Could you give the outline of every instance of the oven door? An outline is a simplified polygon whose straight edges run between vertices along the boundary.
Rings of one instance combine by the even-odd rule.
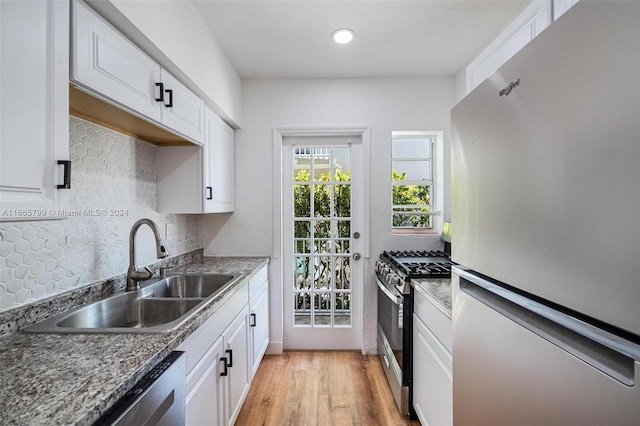
[[[412,356],[408,353],[403,355],[405,345],[404,328],[404,298],[396,289],[388,287],[376,277],[378,288],[378,353],[383,365],[387,379],[401,414],[408,415],[409,405],[409,388],[402,372],[403,356]]]

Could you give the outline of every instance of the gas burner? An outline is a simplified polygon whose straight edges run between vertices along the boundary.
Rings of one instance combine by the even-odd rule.
[[[453,262],[449,259],[448,255],[441,251],[432,250],[434,251],[384,251],[380,256],[381,261],[396,273],[404,280],[414,278],[448,278],[452,275],[450,266]]]

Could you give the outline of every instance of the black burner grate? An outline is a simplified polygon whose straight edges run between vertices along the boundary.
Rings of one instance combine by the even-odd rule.
[[[403,279],[418,278],[449,278],[451,275],[451,265],[453,264],[446,253],[439,251],[386,251],[379,257],[390,265]]]

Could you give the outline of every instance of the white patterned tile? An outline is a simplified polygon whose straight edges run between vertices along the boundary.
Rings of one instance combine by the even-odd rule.
[[[200,218],[196,215],[160,215],[155,211],[157,204],[156,169],[157,147],[77,118],[70,116],[70,158],[72,162],[72,187],[69,193],[69,210],[81,212],[85,209],[128,209],[128,215],[115,217],[77,215],[58,221],[0,223],[0,310],[9,309],[23,303],[28,303],[47,296],[126,272],[128,264],[128,237],[131,226],[138,219],[145,217],[155,220],[164,235],[165,223],[174,222],[177,239],[165,242],[173,256],[200,248]],[[137,262],[140,266],[156,261],[152,236],[138,242],[136,249]],[[7,282],[12,282],[10,292]]]

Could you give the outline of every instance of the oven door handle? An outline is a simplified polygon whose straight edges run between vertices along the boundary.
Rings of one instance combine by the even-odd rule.
[[[396,295],[383,283],[382,283],[380,279],[376,276],[376,281],[378,286],[383,292],[393,303],[402,307],[402,306],[404,302],[404,298],[401,296]]]

